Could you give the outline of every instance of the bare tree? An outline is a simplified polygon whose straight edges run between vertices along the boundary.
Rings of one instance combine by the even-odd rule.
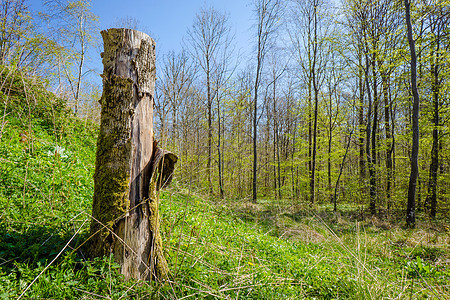
[[[244,197],[251,182],[251,165],[246,163],[246,158],[251,155],[252,131],[252,121],[253,115],[252,111],[253,103],[252,93],[253,85],[253,77],[249,69],[239,72],[234,80],[235,92],[231,95],[232,100],[229,111],[229,128],[230,150],[234,156],[234,164],[230,167],[229,176],[232,184],[237,185],[236,195],[241,198]]]
[[[25,0],[5,0],[0,2],[0,65],[14,65],[14,67],[20,69],[26,73],[32,75],[38,74],[50,79],[49,74],[53,73],[54,65],[53,60],[61,51],[52,40],[40,32],[39,22],[33,18],[32,12],[28,6]]]
[[[177,141],[179,136],[178,121],[179,116],[178,115],[179,110],[181,110],[193,81],[195,71],[186,52],[184,50],[177,54],[170,51],[164,60],[164,64],[162,68],[162,77],[161,88],[165,102],[169,103],[172,113],[172,140]]]
[[[214,76],[218,74],[221,67],[221,60],[223,57],[223,53],[230,41],[230,27],[228,23],[228,17],[224,14],[211,7],[209,8],[202,8],[197,15],[191,28],[187,32],[188,36],[187,40],[190,46],[188,49],[193,58],[198,64],[203,73],[205,82],[206,92],[207,119],[208,127],[208,146],[207,169],[208,175],[209,193],[212,194],[212,182],[211,177],[212,169],[211,165],[212,159],[212,126],[213,112],[212,107],[216,91],[213,86]]]
[[[53,39],[69,52],[69,57],[59,57],[63,61],[60,65],[67,81],[69,85],[74,103],[74,113],[77,115],[83,77],[91,70],[85,71],[85,65],[89,47],[93,45],[96,39],[97,25],[98,17],[90,11],[90,2],[87,0],[76,1],[62,0],[47,0],[43,3],[46,9],[46,13],[41,14],[45,20],[47,20],[54,35]],[[75,65],[73,68],[72,63]]]
[[[270,71],[267,75],[267,82],[265,94],[267,121],[267,130],[270,131],[270,126],[272,126],[272,137],[270,137],[269,131],[267,134],[267,141],[264,143],[267,148],[270,143],[269,139],[272,138],[272,157],[271,161],[269,151],[266,151],[268,162],[268,166],[272,165],[273,181],[273,191],[276,199],[282,199],[282,194],[281,155],[280,155],[282,144],[283,132],[283,122],[289,123],[290,119],[290,107],[286,107],[286,101],[289,97],[284,98],[281,92],[282,80],[288,68],[290,58],[284,49],[275,43],[271,48],[269,59]],[[270,171],[267,172],[269,175]]]
[[[232,51],[229,51],[229,47],[231,40],[229,40],[223,48],[222,55],[217,61],[217,67],[214,74],[214,93],[216,101],[217,125],[217,149],[218,159],[217,163],[218,167],[218,183],[220,199],[224,197],[224,181],[223,183],[224,175],[224,168],[223,164],[224,162],[223,139],[223,135],[225,130],[224,125],[224,115],[222,106],[222,102],[226,89],[226,85],[230,78],[233,73],[233,67],[231,70],[229,67],[229,63],[231,56]]]
[[[0,8],[0,64],[6,64],[14,52],[18,50],[20,42],[23,38],[27,25],[28,21],[26,17],[29,12],[24,0],[16,1],[10,0],[1,1]]]
[[[257,18],[257,43],[256,62],[255,79],[253,89],[253,116],[252,120],[253,126],[253,133],[252,137],[253,147],[253,165],[252,196],[253,203],[256,203],[257,199],[257,136],[258,114],[258,92],[260,87],[263,68],[265,57],[269,49],[271,38],[278,28],[280,22],[279,21],[282,11],[282,4],[281,0],[257,0],[255,3],[255,11]]]

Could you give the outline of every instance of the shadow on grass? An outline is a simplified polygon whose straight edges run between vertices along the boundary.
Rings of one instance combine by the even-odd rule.
[[[59,253],[74,234],[73,230],[69,230],[65,228],[38,225],[34,225],[21,231],[15,229],[4,223],[0,225],[0,269],[7,272],[15,268],[17,263],[24,263],[31,266],[39,264],[44,265],[53,259]],[[87,232],[78,234],[64,251],[68,253],[72,251],[87,238]],[[81,252],[77,254],[82,254]]]

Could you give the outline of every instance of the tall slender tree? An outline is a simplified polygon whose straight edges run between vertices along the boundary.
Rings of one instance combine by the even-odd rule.
[[[407,35],[410,51],[410,55],[411,85],[413,102],[412,105],[412,137],[411,160],[411,169],[408,188],[408,192],[406,216],[406,222],[408,227],[415,228],[415,201],[417,180],[419,171],[418,165],[419,143],[419,95],[417,85],[417,59],[411,19],[411,0],[404,0],[405,10],[405,19],[407,30]]]
[[[173,52],[169,52],[165,58],[162,70],[162,78],[161,87],[165,101],[170,105],[171,111],[172,128],[171,133],[171,140],[175,141],[179,141],[179,110],[182,110],[185,101],[183,101],[187,96],[193,80],[195,70],[192,66],[187,54],[184,50],[177,54]]]
[[[440,128],[441,119],[440,115],[441,105],[441,87],[442,77],[441,73],[442,69],[442,56],[444,51],[441,49],[442,35],[445,35],[445,28],[448,28],[450,20],[445,17],[445,11],[444,4],[439,1],[437,2],[432,1],[432,3],[428,4],[430,11],[428,19],[429,23],[429,29],[432,37],[431,42],[431,52],[430,63],[432,94],[432,121],[433,125],[432,136],[432,140],[431,159],[429,171],[429,181],[426,205],[429,209],[430,218],[436,218],[437,200],[438,175],[439,163],[439,154]]]
[[[322,0],[310,0],[306,1],[296,1],[295,16],[298,19],[294,28],[299,31],[290,33],[293,43],[297,58],[305,75],[304,76],[307,80],[308,116],[308,130],[309,180],[309,196],[311,204],[315,202],[316,190],[316,169],[317,161],[318,127],[319,101],[320,91],[324,81],[326,62],[325,55],[327,51],[326,46],[328,42],[330,25],[328,21],[327,14],[326,2]]]
[[[209,190],[210,195],[213,191],[212,182],[212,148],[213,130],[212,126],[213,118],[213,101],[216,94],[214,87],[214,78],[221,66],[220,62],[223,57],[223,52],[230,40],[230,28],[227,15],[211,7],[207,8],[202,8],[196,16],[192,27],[187,31],[188,37],[187,41],[190,47],[188,48],[193,58],[198,64],[203,73],[204,85],[206,89],[206,99],[208,135],[208,144],[207,149],[208,153],[207,162],[207,171]]]
[[[258,115],[258,94],[260,86],[265,56],[269,50],[270,39],[276,31],[279,25],[279,19],[282,13],[281,0],[257,0],[255,3],[255,11],[257,19],[257,42],[255,78],[253,88],[253,116],[252,120],[253,128],[252,140],[253,144],[253,169],[252,173],[253,177],[252,182],[252,199],[255,204],[257,201],[257,137]]]

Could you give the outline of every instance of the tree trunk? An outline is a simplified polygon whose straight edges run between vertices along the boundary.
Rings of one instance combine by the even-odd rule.
[[[278,180],[277,173],[277,168],[275,163],[277,160],[277,138],[276,140],[277,133],[276,118],[276,114],[275,99],[273,102],[273,151],[273,177],[274,183],[273,181],[274,190],[274,194],[276,201],[278,198],[278,189],[277,178]]]
[[[417,179],[419,170],[418,165],[419,139],[419,96],[417,88],[417,58],[415,48],[415,42],[413,38],[412,27],[410,13],[410,4],[409,0],[404,0],[407,30],[407,36],[410,48],[411,62],[411,85],[413,97],[412,126],[412,139],[413,137],[411,153],[411,171],[409,181],[406,220],[407,226],[413,228],[415,227],[415,199]]]
[[[298,197],[297,189],[296,179],[298,182],[298,176],[295,176],[295,172],[298,168],[296,165],[295,159],[296,147],[296,143],[297,123],[297,110],[294,119],[294,123],[292,141],[291,166],[292,165],[291,173],[292,185],[292,200],[297,199]]]
[[[353,131],[353,127],[352,130],[349,135],[348,142],[346,146],[346,150],[340,166],[338,178],[337,178],[334,191],[334,196],[332,196],[332,201],[334,205],[334,212],[337,212],[337,203],[338,191],[340,180],[343,170],[344,165],[348,152],[351,143]]]
[[[207,67],[206,71],[207,83],[207,102],[208,124],[208,153],[207,164],[208,176],[209,194],[212,195],[213,193],[211,174],[212,170],[211,164],[212,160],[212,98],[211,94],[210,69],[210,65],[209,56],[207,53],[207,60],[206,58]]]
[[[79,28],[78,28],[80,36],[80,43],[81,47],[80,60],[78,68],[77,80],[76,87],[76,91],[74,96],[75,106],[74,112],[76,116],[78,112],[78,111],[80,92],[82,78],[83,72],[83,67],[85,58],[86,50],[85,30],[84,26],[85,26],[84,22],[83,22],[85,18],[82,15],[79,22]]]
[[[378,95],[377,90],[376,59],[376,55],[374,52],[372,59],[373,88],[373,118],[371,140],[371,159],[369,163],[370,185],[370,211],[372,215],[376,215],[377,195],[377,175],[376,171],[377,161],[377,141],[378,119]],[[373,49],[376,49],[375,44]]]
[[[281,169],[280,150],[280,145],[279,136],[278,127],[277,125],[276,132],[276,147],[277,165],[277,181],[278,185],[277,189],[278,193],[278,199],[280,200],[282,199],[281,190],[282,183],[281,182]]]
[[[432,134],[433,140],[431,154],[430,174],[429,181],[427,202],[427,206],[430,205],[430,217],[434,219],[436,217],[437,195],[437,179],[439,163],[439,125],[440,121],[439,110],[439,94],[440,90],[439,85],[439,32],[438,34],[436,42],[437,43],[437,47],[433,63],[432,62],[431,68],[433,80],[432,86],[433,98],[433,130]]]
[[[255,83],[255,87],[254,91],[255,93],[254,97],[253,110],[253,134],[252,138],[253,150],[253,163],[252,176],[253,174],[252,181],[252,201],[253,203],[257,203],[257,101],[258,97],[257,95],[259,82],[259,78],[260,62],[258,58],[258,64],[256,78]]]
[[[331,158],[332,140],[333,134],[332,136],[333,131],[333,127],[332,114],[332,90],[330,87],[329,104],[329,110],[328,117],[329,125],[328,138],[327,159],[327,164],[328,184],[328,190],[330,194],[330,199],[332,203],[333,200],[332,192],[331,173]]]
[[[96,166],[94,177],[94,193],[89,254],[94,257],[112,254],[121,266],[121,272],[127,278],[162,280],[167,277],[168,270],[166,261],[163,255],[161,238],[159,230],[158,201],[157,191],[160,187],[170,182],[177,157],[171,153],[157,148],[153,136],[153,110],[155,75],[155,62],[154,41],[144,33],[129,29],[110,29],[102,32],[104,44],[103,63],[103,94],[101,100],[101,123],[97,146]]]
[[[274,157],[276,153],[277,172],[276,179],[277,177],[276,195],[276,199],[282,200],[281,191],[281,170],[280,151],[279,130],[278,121],[278,117],[276,103],[276,81],[277,77],[275,72],[274,70],[273,90],[273,107],[274,129],[274,146],[275,144],[274,151],[275,151],[274,155]]]
[[[387,208],[389,211],[391,207],[392,181],[393,176],[392,167],[392,153],[393,149],[392,144],[391,130],[390,121],[390,115],[389,86],[389,74],[384,74],[382,78],[383,82],[383,86],[384,108],[385,128],[386,146],[386,167],[387,171],[386,186],[386,194]]]
[[[253,127],[252,137],[253,151],[253,163],[252,176],[253,174],[252,181],[252,202],[257,204],[257,119],[258,97],[258,91],[260,82],[260,78],[262,67],[262,56],[261,41],[259,41],[258,44],[257,62],[256,71],[256,75],[254,88],[253,111],[252,123]],[[261,39],[261,35],[259,33],[259,39]]]
[[[217,104],[218,124],[218,142],[217,146],[218,156],[218,160],[219,190],[220,199],[224,199],[223,180],[223,157],[222,159],[223,152],[221,152],[221,142],[222,144],[221,137],[222,132],[221,127],[221,121],[220,104],[219,97],[217,94]]]
[[[365,166],[364,147],[364,130],[365,132],[364,115],[364,70],[362,64],[362,52],[359,56],[359,74],[358,78],[359,92],[358,118],[359,126],[359,171],[360,183],[362,186],[361,191],[364,191],[364,183],[366,176]]]
[[[310,179],[310,192],[311,190],[310,198],[310,202],[313,204],[315,201],[315,176],[316,166],[317,144],[317,131],[318,109],[318,98],[319,90],[316,73],[316,67],[318,40],[317,28],[318,24],[317,17],[317,8],[318,7],[314,6],[314,34],[313,55],[313,59],[311,71],[312,75],[312,80],[314,92],[314,112],[313,136],[311,168]]]
[[[310,191],[311,189],[310,202],[313,204],[315,201],[315,173],[316,167],[317,145],[317,130],[318,108],[318,90],[319,89],[315,88],[314,109],[314,115],[313,136],[312,157],[312,162],[310,180]]]
[[[369,77],[370,61],[368,51],[368,46],[366,41],[365,44],[365,84],[367,89],[368,103],[367,121],[366,132],[366,147],[365,151],[367,158],[367,163],[369,171],[370,198],[370,202],[369,207],[372,213],[372,208],[375,210],[375,205],[372,207],[372,199],[374,199],[373,192],[374,192],[372,188],[374,186],[372,182],[374,177],[374,173],[373,160],[370,149],[371,149],[371,129],[372,107],[372,98]]]

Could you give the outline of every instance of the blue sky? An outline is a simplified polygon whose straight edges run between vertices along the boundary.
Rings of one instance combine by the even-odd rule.
[[[191,0],[187,1],[177,0],[152,0],[148,1],[140,0],[131,0],[125,1],[115,0],[109,1],[105,0],[101,1],[92,1],[92,10],[100,19],[100,28],[105,29],[110,27],[114,27],[114,23],[117,19],[129,16],[139,20],[142,25],[150,31],[157,43],[157,47],[161,53],[165,53],[170,50],[179,50],[182,39],[186,32],[187,28],[191,26],[195,16],[202,6],[212,6],[221,11],[224,11],[229,14],[231,24],[236,35],[236,43],[243,45],[248,44],[248,40],[251,35],[252,15],[252,8],[248,1],[242,0]]]
[[[181,46],[183,38],[186,34],[187,29],[192,26],[196,13],[203,7],[211,6],[229,15],[229,20],[232,30],[235,35],[235,48],[242,53],[248,53],[252,46],[252,38],[253,10],[250,0],[191,0],[187,1],[177,0],[91,0],[91,11],[99,17],[99,26],[100,30],[115,27],[115,23],[119,18],[131,17],[139,21],[140,25],[149,31],[151,36],[156,40],[157,58],[162,59],[163,55],[172,50],[177,51],[181,50]],[[100,57],[95,58],[99,53],[92,53],[90,59],[90,66],[101,72],[102,67]],[[28,0],[32,10],[42,10],[42,0]]]

